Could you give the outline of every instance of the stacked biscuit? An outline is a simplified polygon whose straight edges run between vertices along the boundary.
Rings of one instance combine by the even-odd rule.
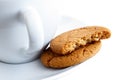
[[[50,42],[50,46],[47,50],[42,53],[40,59],[44,66],[54,68],[63,68],[75,65],[81,63],[95,55],[100,49],[101,45],[101,39],[106,39],[110,37],[111,35],[111,34],[110,30],[104,27],[96,26],[89,26],[81,28],[80,28],[69,31],[61,34],[56,37]]]

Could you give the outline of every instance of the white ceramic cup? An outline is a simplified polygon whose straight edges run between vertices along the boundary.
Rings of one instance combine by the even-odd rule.
[[[0,61],[2,61],[8,63],[20,63],[29,62],[37,58],[40,53],[47,43],[51,40],[54,35],[57,28],[57,23],[58,17],[55,5],[54,5],[56,0],[0,0]]]

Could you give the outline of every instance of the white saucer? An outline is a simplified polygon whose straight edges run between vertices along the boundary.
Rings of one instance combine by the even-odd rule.
[[[79,65],[63,69],[53,69],[47,68],[42,65],[39,60],[34,61],[29,63],[21,64],[7,64],[0,62],[0,80],[52,80],[57,78],[66,74],[72,70],[77,67],[79,67]],[[84,26],[85,26],[84,24],[77,20],[72,18],[66,17],[62,17],[60,25],[57,27],[59,27],[56,34],[57,35],[65,31],[79,27]]]

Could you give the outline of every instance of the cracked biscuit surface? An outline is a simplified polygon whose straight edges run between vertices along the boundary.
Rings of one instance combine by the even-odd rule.
[[[89,26],[81,28],[80,28],[69,31],[57,36],[57,37],[54,38],[50,43],[50,47],[53,52],[57,54],[61,54],[63,55],[71,53],[73,51],[79,47],[85,45],[94,41],[98,41],[102,39],[106,39],[110,37],[111,35],[111,34],[110,30],[104,27],[98,26]]]
[[[101,47],[101,42],[99,41],[95,42],[93,42],[84,46],[82,46],[78,48],[69,54],[64,55],[56,54],[49,48],[44,52],[43,51],[43,55],[42,53],[40,59],[41,61],[44,65],[44,66],[54,68],[63,68],[75,65],[81,63],[95,55],[100,49]]]

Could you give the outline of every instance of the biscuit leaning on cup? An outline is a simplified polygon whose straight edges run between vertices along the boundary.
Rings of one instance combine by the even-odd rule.
[[[54,68],[63,68],[75,65],[85,61],[86,60],[90,58],[96,54],[100,49],[101,45],[101,41],[99,40],[104,39],[110,38],[111,34],[110,30],[104,27],[98,26],[88,26],[86,27],[80,28],[65,32],[59,35],[52,40],[51,39],[50,46],[46,51],[44,51],[41,55],[40,59],[44,66]]]

